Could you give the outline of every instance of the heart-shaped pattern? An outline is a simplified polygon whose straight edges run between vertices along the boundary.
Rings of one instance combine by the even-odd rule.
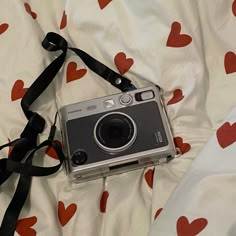
[[[190,44],[192,40],[192,37],[186,34],[180,34],[181,30],[181,24],[178,22],[173,22],[171,27],[171,31],[168,38],[166,45],[166,46],[171,47],[184,47]]]
[[[188,143],[184,143],[182,138],[180,137],[175,137],[174,140],[174,142],[177,148],[179,148],[182,154],[186,153],[187,152],[191,149],[191,145]]]
[[[154,169],[150,169],[146,172],[144,176],[146,181],[146,182],[150,188],[153,188],[153,179],[155,171],[155,167]]]
[[[59,201],[58,204],[58,215],[60,223],[62,227],[66,225],[71,219],[73,217],[77,210],[77,205],[74,203],[70,204],[66,209],[64,203],[61,201]]]
[[[58,160],[59,159],[57,154],[55,150],[53,149],[55,148],[49,147],[48,147],[45,152],[48,156],[54,159]],[[55,141],[58,145],[61,149],[62,148],[62,144],[59,140],[55,140]]]
[[[107,202],[109,196],[109,192],[108,191],[104,191],[102,194],[100,201],[100,211],[101,213],[105,213],[106,212]]]
[[[77,63],[75,62],[70,62],[67,67],[67,73],[66,71],[67,76],[66,77],[67,83],[80,79],[87,73],[87,70],[85,69],[78,69],[77,71]]]
[[[155,221],[160,214],[163,209],[164,208],[159,208],[156,212],[154,218]]]
[[[18,220],[17,223],[16,232],[21,236],[36,236],[37,233],[35,229],[34,229],[31,227],[35,225],[37,221],[37,217],[33,216],[33,217],[26,218]]]
[[[0,25],[0,35],[3,34],[8,28],[10,26],[6,23],[4,23]]]
[[[60,25],[60,29],[64,29],[66,27],[67,23],[67,16],[65,11],[63,11],[63,13]]]
[[[187,218],[188,217],[182,216],[177,220],[177,232],[178,236],[195,236],[200,233],[200,232],[204,230],[208,223],[207,219],[203,218],[200,218],[196,219],[190,223],[189,222]]]
[[[173,93],[173,97],[168,101],[167,105],[175,104],[181,101],[182,99],[183,101],[184,96],[182,90],[180,89],[176,89]]]
[[[22,98],[28,89],[29,88],[24,88],[24,82],[21,80],[17,80],[14,84],[12,88],[11,95],[11,100],[14,101],[19,99]]]
[[[131,67],[133,65],[134,61],[132,58],[127,58],[125,53],[124,52],[121,52],[117,53],[114,59],[114,62],[117,68],[121,75],[125,74]]]
[[[35,19],[37,18],[37,14],[33,11],[32,12],[31,7],[28,3],[24,3],[24,5],[26,12],[30,14],[34,20]]]
[[[229,122],[225,122],[217,131],[216,134],[219,145],[223,148],[225,148],[229,146],[235,142],[236,140],[236,122],[231,125]]]
[[[234,0],[232,4],[232,11],[235,17],[236,15],[236,0]]]
[[[228,52],[225,54],[224,63],[226,74],[228,74],[236,72],[236,54],[232,52],[228,51],[230,52]]]
[[[99,5],[101,9],[103,9],[113,0],[98,0]]]

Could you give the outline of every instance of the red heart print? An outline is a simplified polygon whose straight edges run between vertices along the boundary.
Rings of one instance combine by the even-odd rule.
[[[171,27],[171,31],[168,38],[166,46],[171,47],[182,47],[186,46],[191,43],[192,39],[192,37],[188,35],[184,34],[180,34],[181,30],[181,24],[178,22],[173,22]]]
[[[157,218],[160,214],[163,209],[164,208],[159,208],[155,214],[154,219],[155,221]]]
[[[67,23],[67,16],[65,11],[63,11],[63,13],[60,25],[60,29],[64,29],[66,27]]]
[[[173,93],[173,97],[168,101],[167,105],[175,104],[181,101],[184,97],[183,93],[181,89],[176,89]]]
[[[196,219],[190,223],[189,223],[188,219],[184,216],[181,216],[177,221],[177,232],[178,236],[195,236],[201,232],[207,225],[208,223],[207,219],[204,218],[200,218]]]
[[[113,0],[98,0],[99,5],[101,9],[103,9]]]
[[[37,18],[37,14],[31,10],[31,8],[29,4],[28,3],[24,3],[25,8],[26,12],[30,14],[34,20],[35,19]]]
[[[0,25],[0,35],[3,34],[8,28],[10,26],[6,23],[4,23]]]
[[[26,92],[28,88],[24,88],[24,82],[21,80],[17,80],[13,86],[11,93],[11,100],[14,101],[19,99],[23,97]]]
[[[37,220],[37,217],[33,216],[33,217],[26,218],[18,220],[17,223],[16,232],[21,236],[36,236],[37,232],[31,227],[36,224]]]
[[[176,147],[180,149],[182,154],[186,153],[187,152],[191,149],[191,145],[188,143],[184,143],[182,138],[180,137],[176,137],[174,138],[174,142],[176,146]]]
[[[226,74],[228,74],[236,72],[236,57],[235,53],[229,51],[229,53],[228,51],[225,55],[224,63]]]
[[[77,205],[73,203],[71,204],[66,208],[65,207],[64,203],[61,201],[59,201],[58,204],[58,215],[60,223],[62,227],[66,225],[74,215],[76,213],[77,209]]]
[[[69,82],[77,80],[81,78],[86,74],[87,70],[85,69],[81,69],[77,70],[77,66],[76,62],[70,62],[67,67],[67,83],[69,83]]]
[[[145,174],[145,179],[147,183],[150,188],[153,188],[153,180],[155,169],[149,169]]]
[[[126,58],[126,54],[124,52],[121,52],[117,53],[114,59],[114,62],[117,68],[121,75],[125,74],[131,67],[133,65],[134,61],[132,58]]]
[[[100,211],[101,213],[105,213],[106,212],[107,202],[109,196],[109,192],[108,191],[104,191],[102,194],[102,196],[100,202]]]
[[[232,11],[235,17],[236,15],[236,0],[234,0],[232,6]]]
[[[58,160],[59,159],[56,152],[55,151],[52,147],[48,147],[45,152],[46,152],[47,155],[54,159]],[[55,140],[55,141],[58,145],[61,149],[62,147],[62,145],[60,141],[59,140]]]
[[[236,140],[236,122],[233,124],[232,125],[228,122],[226,122],[217,130],[216,134],[219,145],[223,148],[225,148],[229,146],[235,142]]]

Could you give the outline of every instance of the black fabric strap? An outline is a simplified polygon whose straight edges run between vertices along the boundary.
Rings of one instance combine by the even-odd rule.
[[[4,215],[0,230],[0,235],[3,236],[13,236],[17,225],[17,220],[19,216],[21,210],[24,204],[28,194],[31,183],[32,177],[30,176],[20,175],[20,178],[14,195]]]
[[[70,49],[75,52],[90,69],[110,83],[115,87],[119,89],[124,92],[127,91],[135,89],[134,85],[132,85],[131,81],[112,70],[100,62],[95,59],[85,52],[79,49],[70,47],[69,49]]]
[[[32,176],[47,176],[52,174],[59,170],[65,158],[60,146],[54,141],[53,141],[56,129],[55,128],[56,118],[54,123],[51,127],[51,131],[47,140],[46,140],[36,147],[30,151],[29,148],[29,143],[23,143],[24,140],[28,140],[26,138],[22,138],[18,141],[14,141],[8,144],[14,144],[15,142],[19,145],[25,150],[28,146],[27,154],[23,162],[19,162],[17,159],[15,160],[12,158],[6,158],[0,159],[0,172],[1,182],[2,184],[11,173],[19,173],[20,177],[18,183],[15,193],[10,203],[5,212],[2,223],[0,229],[0,235],[9,236],[13,236],[17,225],[17,221],[21,210],[24,204],[30,189],[31,184]],[[33,166],[32,162],[35,152],[44,147],[50,147],[54,149],[58,156],[60,162],[58,165],[51,167],[41,167]],[[11,153],[10,157],[13,152],[16,147],[15,146]]]
[[[48,33],[42,43],[42,46],[49,51],[55,51],[62,50],[62,54],[55,59],[40,75],[34,82],[27,91],[21,101],[21,105],[24,112],[27,118],[30,119],[32,115],[32,113],[29,108],[32,104],[42,93],[48,86],[52,81],[62,66],[65,60],[67,52],[68,45],[66,40],[59,35],[55,33]]]
[[[14,146],[8,158],[0,159],[0,187],[9,178],[12,173],[16,173],[20,175],[16,190],[12,199],[5,213],[0,229],[0,236],[13,236],[16,228],[18,217],[27,197],[31,186],[32,176],[47,176],[57,172],[60,168],[65,158],[60,146],[54,141],[54,137],[56,130],[56,117],[53,125],[51,126],[51,130],[47,140],[38,145],[37,144],[38,135],[43,132],[46,120],[37,113],[30,110],[31,106],[35,101],[43,92],[47,88],[63,65],[65,61],[68,49],[69,49],[76,53],[88,67],[94,72],[99,75],[114,86],[122,91],[127,91],[135,89],[130,80],[115,72],[89,55],[85,52],[77,48],[69,47],[67,41],[61,36],[50,31],[43,40],[42,45],[47,51],[61,51],[61,54],[52,61],[32,84],[23,97],[21,101],[21,107],[28,121],[26,126],[18,139],[0,146],[0,150],[8,146]],[[54,149],[58,156],[59,160],[59,164],[52,167],[41,167],[32,165],[34,155],[40,148],[50,147]]]
[[[16,191],[5,213],[0,230],[0,235],[9,236],[14,234],[17,225],[17,221],[18,217],[27,197],[32,180],[32,176],[47,176],[57,172],[60,168],[64,160],[64,155],[61,149],[54,140],[51,144],[49,140],[47,140],[42,143],[29,154],[24,164],[14,161],[6,159],[1,159],[1,168],[5,166],[5,170],[6,169],[11,172],[19,173],[20,175]],[[60,162],[59,164],[53,167],[41,167],[33,166],[32,163],[33,158],[36,151],[47,146],[52,147],[58,155]]]
[[[19,162],[23,159],[27,152],[28,152],[30,144],[29,143],[27,139],[23,138],[16,141],[10,155],[9,155],[8,159],[11,160]],[[1,185],[9,178],[12,173],[12,172],[5,170],[4,167],[2,169],[2,165],[3,163],[1,158],[0,163],[0,185]],[[3,146],[5,146],[4,144]]]
[[[27,161],[32,159],[35,153],[36,152],[40,149],[44,147],[50,147],[54,149],[57,154],[58,157],[60,162],[58,165],[51,167],[40,167],[32,165],[27,165],[24,163],[20,163],[16,161],[6,159],[6,158],[0,160],[2,163],[1,162],[1,167],[11,172],[17,173],[28,176],[47,176],[52,174],[58,171],[60,168],[64,160],[64,155],[60,147],[56,142],[52,142],[50,145],[48,139],[36,147],[29,155],[27,158]]]

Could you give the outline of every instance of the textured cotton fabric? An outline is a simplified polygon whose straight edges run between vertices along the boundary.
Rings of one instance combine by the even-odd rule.
[[[236,86],[235,74],[236,70],[236,31],[236,3],[232,0],[170,0],[166,1],[154,0],[145,1],[131,0],[97,0],[31,1],[1,0],[0,6],[0,144],[18,138],[27,121],[20,107],[20,100],[29,86],[55,57],[58,53],[45,51],[40,45],[47,32],[53,31],[60,34],[68,40],[71,46],[80,48],[106,65],[132,80],[138,88],[154,83],[163,89],[163,99],[176,145],[183,153],[180,157],[164,165],[135,171],[76,185],[69,184],[64,168],[52,176],[33,179],[30,193],[20,215],[15,235],[26,236],[64,235],[69,236],[142,236],[148,235],[155,218],[157,225],[152,228],[152,235],[175,236],[214,235],[231,235],[229,227],[233,228],[233,222],[226,220],[235,214],[224,214],[225,220],[220,224],[219,212],[213,210],[217,207],[219,195],[206,197],[196,196],[196,202],[189,202],[186,186],[175,192],[176,187],[184,175],[191,167],[192,162],[223,123],[225,118],[236,104],[235,90]],[[65,105],[119,92],[108,83],[92,72],[86,66],[77,56],[70,52],[67,56],[65,64],[49,87],[35,103],[33,109],[41,114],[47,121],[47,126],[39,141],[46,140],[56,110]],[[201,184],[186,182],[197,195],[210,185],[213,189],[217,177],[228,198],[233,197],[232,188],[233,177],[220,175]],[[0,221],[14,193],[17,182],[17,175],[13,175],[0,189]],[[177,230],[175,223],[182,215],[181,224],[190,225],[194,219],[203,218],[217,222],[215,229],[207,224],[201,232],[185,232]],[[55,165],[58,161],[53,150],[41,150],[33,163],[44,166]],[[173,205],[179,203],[183,203],[188,201],[192,210],[195,206],[200,210],[189,215],[185,206],[174,213]],[[0,158],[6,158],[10,150],[6,148],[0,152]],[[56,140],[61,141],[59,122]],[[174,192],[172,199],[165,211],[165,204]],[[213,151],[211,156],[204,155],[204,159],[213,158]],[[231,204],[227,201],[219,201],[219,204]],[[232,205],[228,206],[225,211],[232,211]],[[206,221],[201,220],[200,224],[205,225]],[[168,223],[173,224],[168,228]]]

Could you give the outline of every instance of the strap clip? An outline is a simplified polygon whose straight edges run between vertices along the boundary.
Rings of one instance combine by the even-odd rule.
[[[33,113],[33,114],[29,120],[27,125],[31,128],[32,128],[38,133],[42,133],[42,132],[44,129],[45,125],[45,121],[38,113],[34,112]]]
[[[33,112],[26,126],[20,136],[21,138],[25,138],[29,140],[32,145],[34,146],[36,145],[37,135],[43,131],[45,126],[45,121],[40,115],[35,112]]]

